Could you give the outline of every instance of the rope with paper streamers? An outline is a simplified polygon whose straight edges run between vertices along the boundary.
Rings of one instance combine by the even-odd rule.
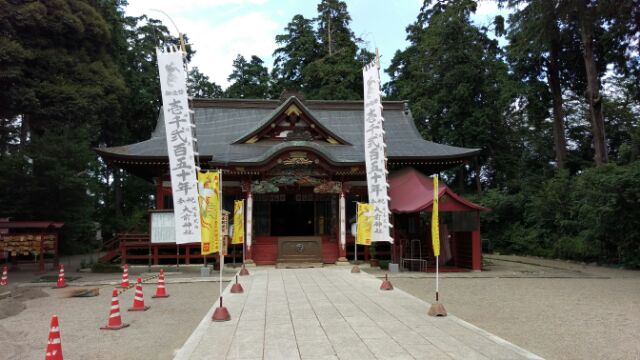
[[[158,278],[160,275],[161,274],[157,274],[146,278],[143,278],[141,282],[144,283],[151,280]],[[130,284],[127,288],[118,290],[118,295],[119,295],[132,288],[134,288],[136,283],[132,283],[134,284]]]

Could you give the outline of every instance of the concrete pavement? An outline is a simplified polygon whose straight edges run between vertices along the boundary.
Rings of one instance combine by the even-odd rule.
[[[211,317],[217,303],[210,310],[177,354],[176,359],[540,359],[540,357],[453,316],[434,318],[426,315],[429,304],[398,289],[386,292],[379,290],[380,280],[365,273],[351,274],[348,267],[330,267],[319,269],[278,269],[260,267],[251,269],[251,276],[239,278],[245,290],[243,294],[229,294],[229,286],[224,292],[224,304],[230,312],[232,320],[227,322],[212,322]]]

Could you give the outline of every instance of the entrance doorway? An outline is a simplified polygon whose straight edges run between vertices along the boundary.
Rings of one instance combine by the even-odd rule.
[[[294,199],[289,199],[285,202],[271,202],[271,236],[314,236],[314,202],[302,201],[291,201]]]

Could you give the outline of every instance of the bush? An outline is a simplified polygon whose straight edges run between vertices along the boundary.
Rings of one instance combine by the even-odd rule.
[[[490,208],[492,212],[481,215],[483,234],[491,239],[494,250],[509,253],[554,257],[583,261],[622,264],[631,268],[640,268],[640,160],[624,166],[610,165],[585,170],[580,174],[573,176],[563,172],[535,187],[523,188],[520,192],[512,194],[495,190],[489,191],[477,201]]]
[[[91,271],[95,273],[117,273],[122,271],[121,266],[117,264],[110,264],[99,262],[97,262],[91,266]]]

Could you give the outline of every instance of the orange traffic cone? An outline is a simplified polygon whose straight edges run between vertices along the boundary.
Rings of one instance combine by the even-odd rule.
[[[145,311],[149,309],[150,307],[144,305],[144,301],[142,289],[142,285],[141,278],[137,277],[137,282],[135,288],[134,302],[132,307],[127,310],[130,311]]]
[[[2,276],[0,280],[0,286],[8,286],[8,270],[7,266],[5,266],[3,267]]]
[[[55,315],[53,315],[51,321],[46,351],[45,360],[63,360],[63,356],[62,354],[60,333],[58,317]]]
[[[164,272],[161,268],[158,283],[155,295],[152,296],[152,298],[164,298],[169,297],[169,293],[168,295],[165,288],[164,279]]]
[[[389,275],[385,274],[385,281],[384,279],[380,287],[380,290],[393,290],[393,286],[389,280],[388,281],[388,276]]]
[[[105,330],[118,330],[129,326],[129,324],[122,323],[119,307],[118,292],[115,288],[112,293],[112,297],[110,315],[109,314],[108,324],[104,327],[99,328]]]
[[[67,287],[65,280],[64,265],[60,264],[59,269],[59,274],[57,282],[56,288],[62,288]]]
[[[123,267],[123,273],[122,277],[121,288],[129,288],[129,281],[128,270],[128,266],[126,263]]]

